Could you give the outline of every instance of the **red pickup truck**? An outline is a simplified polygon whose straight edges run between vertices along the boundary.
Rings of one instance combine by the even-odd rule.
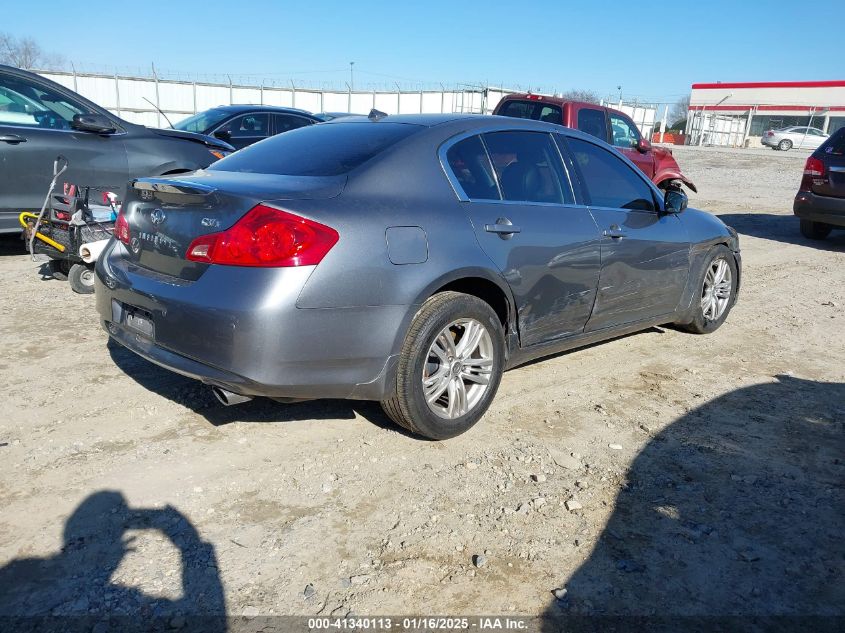
[[[631,160],[659,187],[664,189],[671,184],[680,181],[693,191],[697,191],[695,185],[683,175],[670,150],[659,147],[653,147],[647,139],[643,138],[634,122],[624,113],[614,109],[586,102],[568,101],[560,98],[527,93],[506,95],[497,105],[492,114],[545,121],[580,130],[609,143]]]

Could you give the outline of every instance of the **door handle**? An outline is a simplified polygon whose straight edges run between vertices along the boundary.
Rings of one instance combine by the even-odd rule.
[[[626,236],[622,229],[617,225],[615,224],[603,231],[603,236],[612,238],[613,239],[620,239]]]
[[[513,234],[521,232],[520,228],[513,225],[511,221],[507,218],[498,218],[495,224],[486,224],[484,228],[486,232],[494,233],[498,234],[501,239],[510,239]]]
[[[0,134],[0,141],[5,142],[11,144],[16,144],[28,141],[26,138],[15,134]]]

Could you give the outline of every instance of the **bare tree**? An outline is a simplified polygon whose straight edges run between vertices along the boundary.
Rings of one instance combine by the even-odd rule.
[[[671,127],[675,128],[680,127],[676,124],[682,123],[687,119],[690,102],[690,97],[688,95],[681,98],[672,106],[670,116]]]
[[[0,63],[6,64],[26,69],[38,68],[43,69],[58,69],[64,65],[64,61],[61,56],[44,51],[37,42],[30,38],[19,38],[7,33],[0,33]]]
[[[564,100],[579,101],[598,104],[601,100],[597,93],[591,90],[579,89],[572,89],[565,92],[561,95]]]

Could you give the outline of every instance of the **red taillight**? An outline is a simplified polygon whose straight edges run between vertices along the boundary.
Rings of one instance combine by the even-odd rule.
[[[201,236],[191,243],[185,256],[188,260],[207,263],[241,266],[274,267],[285,267],[315,265],[319,263],[339,239],[338,233],[329,227],[284,211],[258,204],[230,228],[224,231]]]
[[[804,172],[802,172],[806,175],[815,176],[823,176],[825,171],[825,166],[823,162],[817,158],[810,156],[807,160],[805,165]]]
[[[771,131],[767,131],[765,135],[768,137],[770,137],[774,136],[774,132],[770,130]]]
[[[809,192],[812,191],[812,187],[814,179],[820,179],[825,177],[825,164],[820,159],[810,156],[806,162],[800,187],[800,190]]]
[[[114,236],[121,242],[128,245],[130,242],[130,233],[129,224],[124,213],[123,208],[121,208],[116,219],[114,230]]]

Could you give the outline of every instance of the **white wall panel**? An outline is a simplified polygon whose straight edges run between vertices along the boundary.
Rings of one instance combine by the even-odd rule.
[[[376,93],[375,109],[388,114],[398,114],[398,101],[396,93]]]

